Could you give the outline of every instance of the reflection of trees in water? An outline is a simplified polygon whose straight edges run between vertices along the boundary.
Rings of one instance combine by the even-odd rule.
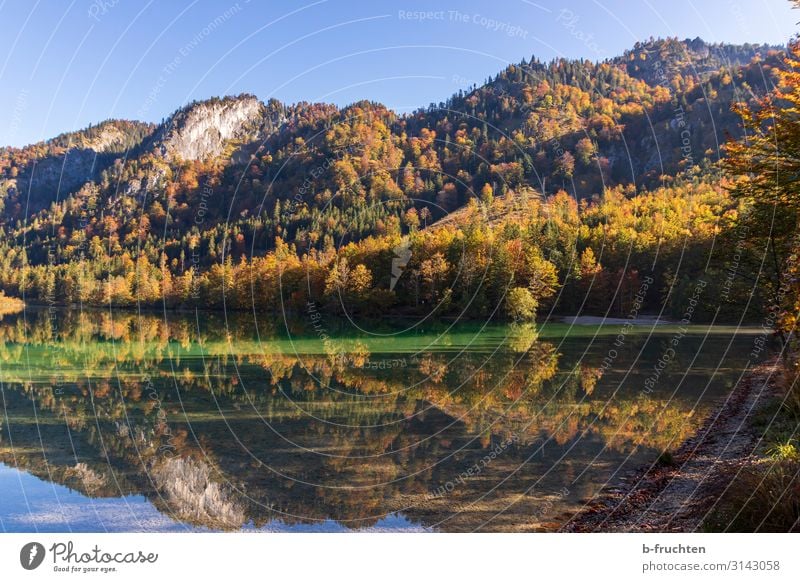
[[[136,492],[146,494],[162,511],[188,523],[227,528],[279,519],[288,522],[334,519],[353,526],[369,526],[387,512],[401,510],[425,523],[436,523],[456,505],[473,500],[511,475],[479,508],[465,512],[444,528],[469,529],[471,520],[481,519],[523,491],[568,450],[570,455],[543,481],[542,496],[551,496],[606,446],[607,454],[619,459],[638,450],[654,452],[685,437],[695,426],[688,403],[679,400],[666,408],[662,400],[620,394],[610,402],[603,390],[599,358],[580,358],[580,350],[557,351],[552,343],[539,340],[534,327],[511,328],[500,351],[484,348],[461,352],[453,346],[396,354],[363,338],[337,342],[345,357],[304,344],[296,356],[297,342],[254,342],[245,327],[233,328],[230,335],[198,334],[191,321],[164,322],[162,318],[94,313],[70,315],[56,327],[44,318],[0,324],[0,356],[9,422],[0,434],[14,436],[14,456],[7,441],[0,443],[0,461],[61,483],[94,497]],[[429,493],[484,457],[487,451],[513,437],[514,442],[486,468],[447,498],[431,499]],[[407,359],[406,367],[372,367],[377,358]],[[512,513],[498,527],[511,529],[526,516]],[[32,403],[37,407],[38,427],[32,417]]]

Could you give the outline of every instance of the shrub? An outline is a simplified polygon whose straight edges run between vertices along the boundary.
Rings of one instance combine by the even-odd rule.
[[[514,287],[508,294],[506,301],[506,311],[509,317],[515,321],[531,321],[535,319],[538,303],[531,293],[527,288],[519,287]]]

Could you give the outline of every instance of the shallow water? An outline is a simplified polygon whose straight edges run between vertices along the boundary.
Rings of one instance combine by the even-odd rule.
[[[382,324],[360,331],[331,320],[315,328],[302,322],[254,322],[246,317],[138,315],[120,312],[64,313],[55,318],[33,311],[0,321],[0,373],[3,413],[0,423],[0,527],[6,531],[162,531],[259,529],[273,531],[426,530],[445,531],[533,531],[557,529],[599,491],[631,469],[653,461],[694,432],[714,402],[732,390],[746,363],[758,330],[697,326],[686,329],[649,322],[641,326],[548,324],[536,326],[453,324],[419,327]]]

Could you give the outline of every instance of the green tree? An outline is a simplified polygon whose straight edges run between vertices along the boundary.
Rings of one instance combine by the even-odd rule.
[[[520,287],[515,287],[508,292],[505,306],[507,315],[515,321],[531,321],[535,319],[538,303],[528,288]]]

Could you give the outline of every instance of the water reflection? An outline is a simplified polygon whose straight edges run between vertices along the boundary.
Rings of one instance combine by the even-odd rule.
[[[204,528],[219,529],[347,528],[533,531],[557,528],[606,482],[674,446],[694,431],[713,400],[731,389],[741,363],[736,360],[752,339],[723,329],[686,334],[652,390],[643,387],[671,339],[670,328],[645,328],[627,335],[624,345],[614,347],[616,327],[460,325],[401,334],[355,335],[330,324],[324,337],[301,322],[270,330],[247,319],[98,312],[61,314],[54,320],[44,312],[29,312],[0,321],[0,374],[4,411],[0,425],[0,463],[24,472],[28,507],[8,494],[0,509],[4,529],[37,530],[37,494],[57,507],[68,493],[71,507],[85,505],[89,518],[59,518],[53,528],[103,531],[109,527],[108,512],[90,511],[100,499],[139,518],[124,523],[127,530]],[[0,485],[6,493],[12,478],[0,471]],[[609,366],[608,352],[613,347],[618,352]]]

